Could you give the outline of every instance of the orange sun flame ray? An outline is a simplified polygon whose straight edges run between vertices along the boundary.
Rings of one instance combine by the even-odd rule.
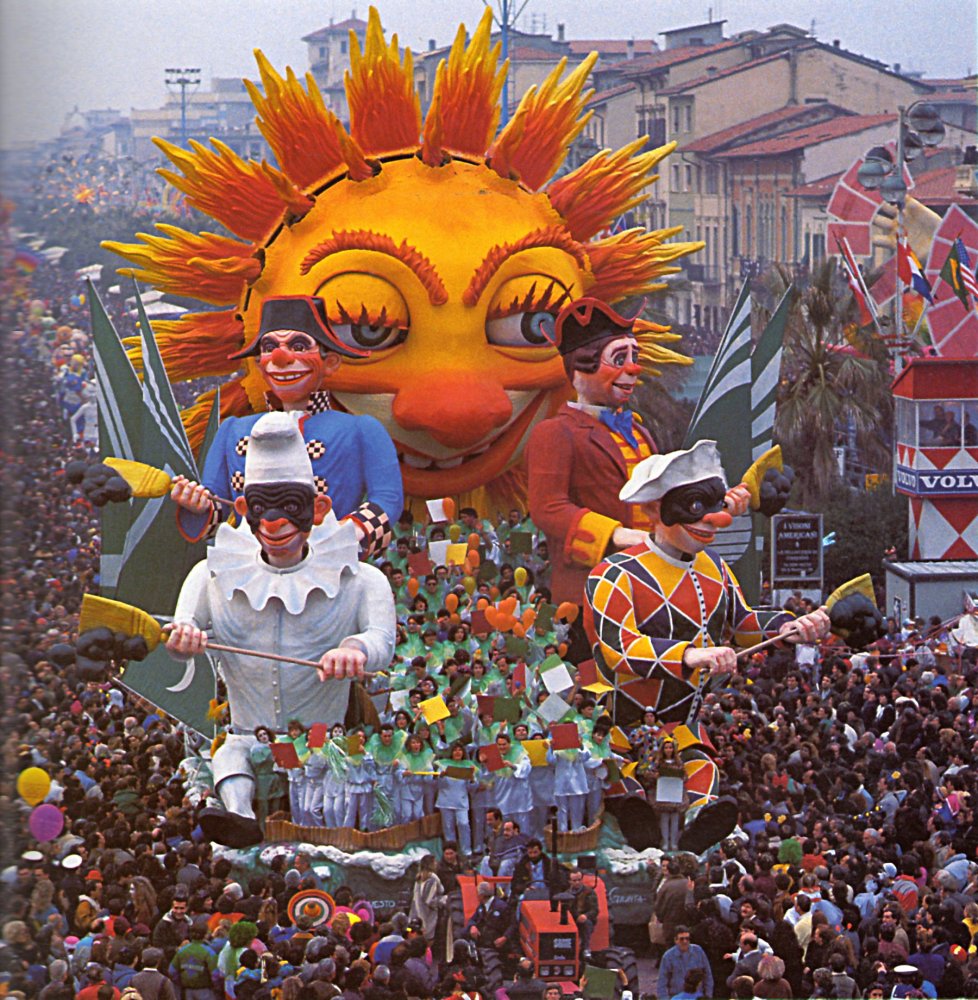
[[[611,224],[615,219],[644,201],[643,189],[659,178],[652,172],[657,164],[677,146],[674,142],[636,156],[647,140],[642,137],[616,151],[605,150],[596,154],[578,168],[549,185],[546,192],[551,203],[566,221],[571,234],[578,240],[589,239]]]
[[[241,361],[228,361],[228,356],[241,348],[244,338],[244,327],[240,319],[236,318],[234,309],[216,312],[187,313],[178,320],[157,321],[152,324],[156,342],[171,382],[187,381],[197,378],[202,368],[217,375],[229,375],[237,371]],[[140,336],[122,340],[137,375],[141,373],[143,365]]]
[[[487,7],[467,47],[465,25],[460,25],[447,60],[439,64],[430,108],[425,121],[426,144],[429,127],[439,131],[443,148],[450,152],[466,156],[483,156],[495,133],[500,115],[500,97],[508,66],[507,62],[496,72],[502,43],[491,46],[492,10]]]
[[[591,112],[582,114],[585,103],[592,91],[583,92],[584,84],[598,57],[593,51],[561,83],[560,79],[568,62],[563,58],[538,88],[532,86],[525,94],[514,117],[497,138],[488,154],[492,168],[503,177],[515,176],[529,189],[538,190],[555,172],[565,157],[570,145],[591,117]]]
[[[595,280],[587,294],[613,303],[626,297],[650,293],[666,287],[655,279],[680,271],[678,267],[670,266],[669,262],[702,249],[706,244],[699,242],[666,244],[662,241],[665,235],[675,235],[680,229],[676,227],[670,230],[655,232],[633,229],[586,245]]]
[[[363,53],[354,32],[350,31],[350,68],[345,75],[346,89],[350,120],[350,133],[368,156],[413,149],[419,146],[421,127],[420,100],[415,88],[413,73],[413,58],[409,49],[404,49],[403,60],[399,54],[397,34],[392,35],[389,47],[385,42],[378,11],[371,6]]]
[[[189,204],[208,215],[242,238],[252,241],[260,241],[269,235],[282,218],[286,209],[307,211],[312,204],[300,194],[286,177],[266,163],[246,162],[224,143],[212,138],[213,151],[191,139],[192,153],[162,139],[155,138],[154,143],[184,175],[165,169],[157,170],[173,186],[184,193]]]
[[[172,225],[157,224],[156,228],[168,238],[145,233],[136,233],[142,243],[128,244],[112,241],[102,242],[102,247],[117,254],[135,266],[131,268],[120,268],[118,272],[148,283],[166,293],[191,297],[214,305],[227,306],[237,302],[245,286],[242,276],[225,271],[211,274],[201,266],[201,262],[234,259],[246,260],[253,259],[254,246],[211,233],[192,234]]]
[[[364,158],[335,114],[327,108],[311,73],[306,76],[307,89],[303,89],[293,70],[287,69],[286,79],[277,73],[260,50],[254,50],[265,94],[250,80],[243,81],[258,113],[257,124],[285,174],[300,188],[307,189],[345,167],[354,171]]]

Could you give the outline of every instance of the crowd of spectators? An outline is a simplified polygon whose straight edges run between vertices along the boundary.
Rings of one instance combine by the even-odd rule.
[[[3,332],[12,333],[4,378],[2,545],[4,752],[4,883],[0,986],[14,1000],[218,1000],[222,992],[235,1000],[368,1000],[491,995],[477,949],[491,947],[506,961],[507,996],[553,999],[519,955],[515,899],[553,872],[540,840],[546,797],[525,808],[472,797],[470,854],[451,841],[418,871],[409,908],[382,920],[348,889],[331,887],[340,911],[327,928],[291,921],[288,903],[297,890],[322,886],[306,857],[287,855],[247,878],[200,837],[179,766],[188,753],[187,734],[162,712],[108,680],[87,682],[45,658],[52,646],[75,638],[80,595],[98,587],[98,516],[64,477],[64,465],[89,453],[75,442],[57,401],[52,346],[58,327],[87,330],[87,310],[69,273],[43,266],[26,290],[4,302]],[[866,655],[817,648],[758,655],[704,702],[704,712],[722,770],[722,793],[736,797],[741,815],[737,831],[703,859],[681,855],[650,861],[659,980],[640,984],[657,997],[978,996],[978,838],[974,811],[978,789],[978,670],[973,649],[960,648],[940,622],[889,621],[887,637]],[[401,532],[409,549],[393,548],[387,566],[404,620],[400,654],[406,705],[393,727],[423,731],[418,701],[450,688],[457,675],[484,678],[503,699],[514,694],[524,657],[497,635],[451,630],[439,617],[452,586],[436,572],[409,589],[408,562],[418,530],[406,519]],[[495,547],[520,598],[546,592],[546,550],[512,553],[513,542],[533,529],[519,510],[510,526],[469,514],[465,525]],[[28,808],[13,788],[18,772],[41,766],[53,781],[46,800],[62,809],[66,829],[56,840],[35,843],[28,832]],[[460,874],[480,864],[497,873],[505,863],[517,883],[510,898],[485,885],[473,919],[448,930],[448,901]],[[561,887],[573,892],[575,918],[586,933],[597,914],[583,872],[560,869]],[[576,689],[573,704],[589,741],[597,729],[593,699]],[[510,736],[491,718],[471,721],[506,758]],[[642,747],[654,746],[661,727],[647,717]],[[436,726],[424,736],[434,750],[448,742]]]

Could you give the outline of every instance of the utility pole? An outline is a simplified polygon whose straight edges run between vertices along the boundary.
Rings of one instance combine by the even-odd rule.
[[[170,92],[175,92],[174,88],[180,88],[181,110],[180,145],[186,148],[188,139],[187,126],[187,88],[197,88],[200,84],[200,68],[165,68],[165,82]]]
[[[499,25],[501,36],[501,55],[504,62],[509,58],[509,32],[515,28],[516,22],[528,5],[529,0],[496,0],[496,11],[494,11],[494,21]],[[509,119],[509,74],[508,72],[502,88],[502,110],[500,126],[505,126]]]

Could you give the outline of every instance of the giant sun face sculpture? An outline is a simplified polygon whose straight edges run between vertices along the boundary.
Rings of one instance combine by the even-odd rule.
[[[669,263],[701,245],[664,242],[679,230],[602,235],[613,220],[640,201],[656,164],[673,146],[641,153],[642,139],[616,152],[604,151],[544,188],[587,120],[583,85],[595,59],[590,57],[563,79],[563,62],[540,87],[529,90],[510,122],[496,135],[504,66],[497,70],[498,46],[490,47],[491,14],[488,10],[467,46],[463,26],[447,60],[439,66],[430,108],[422,124],[410,52],[399,53],[396,36],[386,45],[376,10],[371,10],[364,52],[351,33],[351,67],[346,83],[350,117],[349,132],[326,107],[310,75],[304,88],[291,71],[281,78],[258,53],[263,90],[248,82],[260,125],[281,167],[245,161],[214,139],[214,150],[192,142],[192,153],[157,140],[180,172],[160,171],[191,202],[241,239],[158,226],[161,235],[140,234],[138,244],[106,244],[135,265],[123,271],[166,291],[191,296],[223,308],[154,325],[171,381],[235,374],[221,390],[222,417],[265,410],[264,384],[253,360],[240,369],[226,358],[254,337],[264,297],[287,294],[321,295],[336,336],[370,354],[344,362],[329,382],[333,406],[378,417],[396,444],[407,494],[419,499],[455,495],[466,501],[510,501],[522,492],[521,452],[531,429],[567,398],[567,382],[549,331],[562,304],[585,293],[614,301],[661,287],[656,279],[677,269]],[[677,338],[662,327],[642,323],[639,334],[647,367],[686,360],[663,345]],[[207,395],[183,415],[192,444],[199,445],[211,404]],[[138,344],[130,344],[130,357],[140,366]]]

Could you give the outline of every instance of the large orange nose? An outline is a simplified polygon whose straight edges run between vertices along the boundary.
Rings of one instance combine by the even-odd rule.
[[[403,429],[424,431],[445,447],[464,448],[472,446],[505,424],[512,417],[512,404],[502,387],[485,373],[463,372],[450,373],[441,370],[413,378],[397,391],[392,408],[393,417]]]
[[[642,369],[640,365],[632,362],[628,362],[623,367],[624,374],[635,376],[641,374]]]
[[[269,360],[278,367],[284,367],[290,364],[294,360],[295,356],[292,351],[284,347],[280,346],[272,350]]]
[[[726,511],[717,511],[704,515],[703,520],[712,526],[717,529],[728,527],[732,522],[732,516]]]
[[[274,520],[270,520],[262,518],[260,522],[263,530],[269,533],[274,533],[281,530],[292,523],[287,518],[281,517]]]

